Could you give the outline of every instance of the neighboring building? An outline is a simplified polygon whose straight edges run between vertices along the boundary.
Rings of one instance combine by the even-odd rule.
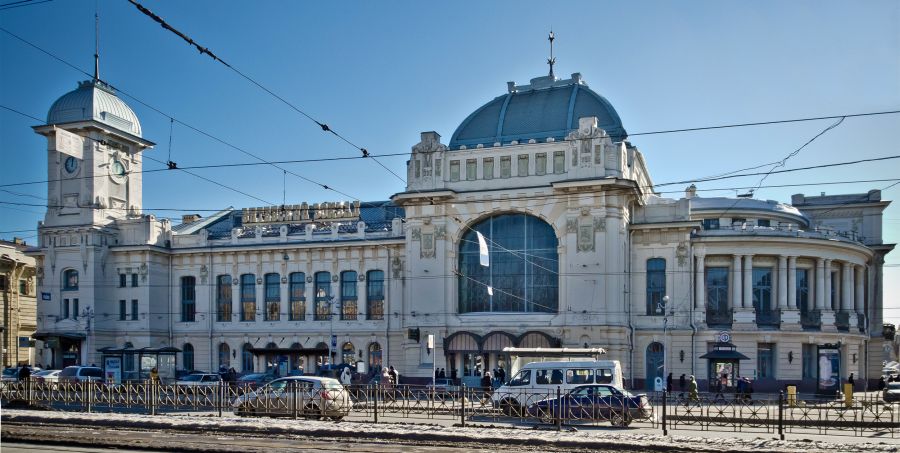
[[[26,243],[19,239],[15,239],[11,242],[0,240],[0,297],[2,301],[2,367],[9,367],[21,364],[43,364],[39,355],[35,357],[35,341],[30,338],[36,328],[36,304],[35,259],[25,255]]]
[[[355,363],[367,374],[389,364],[398,368],[406,382],[426,381],[434,365],[473,384],[481,372],[510,364],[503,347],[602,347],[623,364],[629,385],[644,388],[669,373],[697,375],[703,386],[724,374],[754,377],[757,391],[780,389],[784,383],[800,383],[801,391],[832,390],[852,372],[859,382],[878,378],[884,349],[881,335],[883,258],[894,246],[881,243],[881,193],[793,198],[793,205],[764,200],[697,197],[692,186],[680,200],[656,196],[643,155],[631,142],[613,106],[574,73],[568,80],[540,76],[493,99],[465,119],[446,145],[436,132],[423,132],[408,161],[406,190],[383,202],[332,203],[224,210],[209,217],[186,216],[178,227],[141,212],[141,153],[154,144],[142,138],[137,116],[98,80],[85,82],[51,106],[47,125],[34,128],[49,139],[48,174],[51,207],[39,227],[40,248],[33,251],[44,274],[40,284],[51,300],[40,304],[38,338],[54,339],[54,365],[122,360],[123,376],[136,377],[157,365],[166,376],[178,369],[234,368],[243,372],[304,367],[306,373],[329,361]],[[482,266],[479,232],[484,238],[490,265]],[[426,349],[428,334],[436,335],[435,352]]]

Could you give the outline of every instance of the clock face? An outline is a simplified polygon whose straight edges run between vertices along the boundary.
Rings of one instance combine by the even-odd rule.
[[[117,160],[115,161],[114,161],[111,167],[111,171],[114,176],[121,177],[125,176],[125,168],[121,161]]]
[[[77,170],[78,166],[78,160],[74,157],[70,156],[65,160],[64,165],[65,171],[71,174],[76,172],[75,171]]]
[[[127,178],[127,168],[125,163],[121,161],[118,157],[114,157],[110,159],[108,167],[109,175],[113,182],[120,184],[125,182]]]

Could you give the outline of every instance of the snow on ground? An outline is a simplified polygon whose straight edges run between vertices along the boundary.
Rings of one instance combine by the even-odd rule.
[[[900,452],[900,439],[884,439],[882,443],[867,442],[853,437],[854,442],[842,442],[839,436],[825,436],[828,441],[773,440],[774,434],[766,438],[726,437],[719,433],[711,437],[692,436],[655,434],[640,432],[601,430],[556,431],[552,429],[535,429],[500,427],[470,427],[415,424],[380,424],[346,421],[338,423],[329,421],[258,418],[188,414],[147,415],[137,414],[62,412],[23,410],[5,410],[2,414],[2,421],[65,423],[79,425],[100,425],[108,427],[137,428],[163,430],[167,429],[228,432],[236,434],[297,435],[308,436],[377,439],[379,438],[430,441],[493,443],[507,445],[557,445],[561,447],[610,448],[622,449],[631,446],[641,450],[647,449],[662,450],[676,446],[680,449],[702,451],[754,451],[765,450],[770,452],[823,451],[834,452],[857,451],[882,452]]]

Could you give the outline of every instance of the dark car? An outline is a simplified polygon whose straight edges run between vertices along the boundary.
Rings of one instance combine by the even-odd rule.
[[[883,400],[886,402],[900,402],[900,382],[888,382],[886,386],[883,391]]]
[[[249,390],[251,391],[270,382],[276,378],[273,374],[261,373],[253,373],[242,376],[235,381],[231,382],[231,385],[237,388],[239,393],[241,394],[245,391]]]
[[[551,421],[560,416],[565,420],[609,420],[613,426],[627,427],[634,419],[645,419],[651,416],[651,406],[645,394],[635,395],[610,385],[582,385],[574,388],[558,398],[549,398],[530,405],[527,409],[530,416],[537,417],[544,421]]]

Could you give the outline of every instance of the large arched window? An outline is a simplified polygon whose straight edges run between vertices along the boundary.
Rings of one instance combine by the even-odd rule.
[[[231,353],[229,345],[226,343],[220,343],[218,350],[219,360],[219,370],[226,370],[231,367]]]
[[[541,312],[556,313],[558,309],[558,240],[551,226],[538,218],[522,214],[503,214],[487,218],[469,228],[459,243],[459,312]],[[476,231],[484,235],[489,255],[489,266],[482,266],[480,262],[479,243]]]
[[[68,269],[63,272],[63,291],[71,291],[79,289],[79,278],[78,271],[73,269]]]
[[[665,259],[659,258],[652,258],[647,260],[646,265],[646,289],[647,315],[664,315],[666,310],[664,297],[666,292],[666,263]]]
[[[331,304],[332,300],[331,291],[331,273],[322,271],[315,274],[315,320],[319,321],[330,320],[332,315]]]
[[[276,321],[280,320],[280,302],[281,298],[280,293],[280,276],[276,273],[269,273],[264,276],[265,282],[265,299],[266,303],[265,320],[268,321]]]
[[[185,343],[182,348],[182,352],[183,370],[194,370],[194,347],[189,343]]]
[[[242,371],[245,373],[252,373],[254,370],[254,357],[251,351],[252,345],[248,343],[245,343],[242,348]]]

